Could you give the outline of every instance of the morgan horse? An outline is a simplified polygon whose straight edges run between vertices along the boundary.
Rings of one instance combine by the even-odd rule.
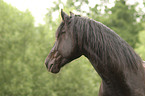
[[[63,66],[68,63],[77,58],[78,58],[83,55],[87,58],[88,58],[90,62],[99,75],[102,79],[101,87],[100,88],[99,92],[99,96],[145,96],[145,71],[143,65],[143,61],[135,52],[131,46],[126,42],[118,35],[112,30],[106,26],[101,23],[91,19],[77,15],[75,15],[71,12],[70,11],[70,16],[61,10],[61,13],[62,21],[56,32],[56,41],[45,61],[46,66],[48,70],[49,71],[53,73],[58,73]]]

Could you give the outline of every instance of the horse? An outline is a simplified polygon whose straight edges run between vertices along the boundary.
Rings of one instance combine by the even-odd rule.
[[[61,16],[62,20],[56,32],[56,39],[55,43],[53,47],[48,55],[45,60],[45,64],[49,72],[55,73],[55,74],[59,72],[61,68],[70,62],[82,56],[83,55],[88,59],[96,71],[102,79],[102,81],[99,92],[99,96],[145,96],[145,71],[143,65],[143,61],[128,43],[125,41],[117,34],[112,30],[105,25],[99,22],[89,18],[80,16],[81,15],[76,15],[70,11],[70,15],[66,14],[62,9],[61,11]]]

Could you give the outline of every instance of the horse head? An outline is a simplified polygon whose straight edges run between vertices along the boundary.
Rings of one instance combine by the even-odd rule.
[[[78,47],[77,41],[76,41],[74,37],[76,36],[72,36],[72,32],[73,24],[74,24],[73,19],[75,16],[72,12],[70,12],[70,16],[68,16],[65,12],[64,13],[62,9],[61,11],[61,15],[62,21],[56,32],[56,40],[54,45],[50,52],[45,61],[46,66],[50,72],[54,73],[58,73],[59,72],[61,67],[73,60],[81,56],[81,53]]]

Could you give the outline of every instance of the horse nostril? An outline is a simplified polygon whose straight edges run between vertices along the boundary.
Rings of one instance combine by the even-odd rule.
[[[53,66],[53,64],[51,64],[49,70],[50,68],[50,71]]]

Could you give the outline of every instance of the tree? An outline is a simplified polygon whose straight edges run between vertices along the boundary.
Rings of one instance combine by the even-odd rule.
[[[145,61],[145,38],[144,40],[145,36],[145,27],[143,30],[139,32],[139,41],[141,42],[137,43],[137,45],[136,52],[141,56],[144,61]],[[145,26],[145,22],[141,23],[144,25],[142,26]]]
[[[126,41],[134,48],[135,48],[136,43],[139,42],[138,38],[138,34],[139,32],[142,28],[139,22],[137,22],[138,15],[139,15],[135,9],[137,5],[138,4],[132,5],[128,5],[127,6],[126,1],[122,0],[117,0],[114,7],[111,8],[111,13],[113,14],[110,14],[109,21],[109,22],[108,26],[114,30],[116,32]]]
[[[0,42],[1,40],[0,47],[0,66],[1,64],[0,71],[0,92],[1,96],[15,96],[19,95],[24,96],[29,96],[29,95],[32,91],[31,89],[32,83],[31,81],[32,77],[30,73],[29,67],[27,65],[28,61],[28,57],[26,57],[26,49],[28,48],[27,44],[32,40],[31,36],[32,36],[31,32],[34,30],[34,26],[33,22],[34,22],[33,18],[29,11],[23,12],[20,11],[10,5],[7,4],[1,0],[0,1],[0,27]]]
[[[103,7],[106,9],[104,9],[105,13],[101,14],[99,10],[97,12],[97,8],[102,7],[97,4],[94,8],[90,8],[91,10],[92,11],[88,13],[89,16],[94,19],[103,23],[113,30],[118,34],[134,48],[135,48],[136,43],[140,42],[139,41],[139,39],[138,35],[140,30],[142,30],[143,26],[141,26],[141,22],[137,22],[137,19],[141,18],[144,16],[141,14],[139,14],[143,12],[142,10],[138,11],[136,11],[136,7],[138,6],[138,3],[133,4],[135,5],[130,5],[126,3],[128,1],[124,0],[116,0],[115,2],[115,6],[111,8],[108,8],[107,5],[108,2],[104,2],[107,4],[101,3],[105,5],[102,6]],[[101,8],[100,9],[101,11]]]

